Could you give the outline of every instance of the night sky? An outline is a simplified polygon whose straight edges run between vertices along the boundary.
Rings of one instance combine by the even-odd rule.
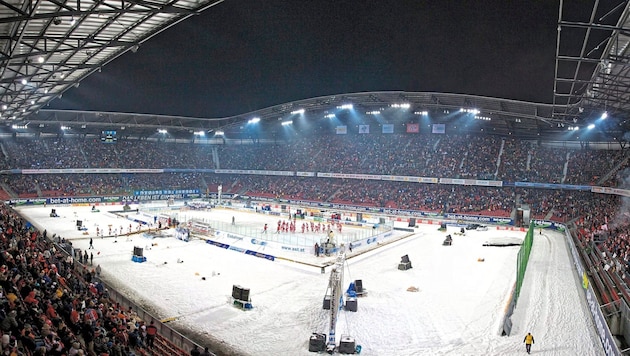
[[[547,103],[552,102],[558,3],[551,0],[519,1],[499,0],[495,1],[399,0],[384,1],[336,0],[227,0],[167,30],[145,42],[136,53],[127,53],[84,80],[78,88],[67,91],[62,98],[52,101],[49,108],[62,109],[159,114],[214,118],[240,114],[287,102],[332,94],[377,91],[427,91],[468,94]]]

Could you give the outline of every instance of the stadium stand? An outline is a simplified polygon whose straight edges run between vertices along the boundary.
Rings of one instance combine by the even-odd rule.
[[[451,135],[440,136],[399,134],[394,136],[357,136],[352,139],[336,136],[307,137],[291,142],[207,145],[153,141],[121,140],[113,146],[96,144],[95,140],[76,138],[7,139],[0,143],[4,154],[0,166],[5,171],[0,192],[5,201],[14,198],[132,194],[134,190],[167,189],[196,189],[205,193],[216,193],[220,185],[225,194],[272,199],[286,199],[445,213],[512,217],[516,207],[526,204],[531,208],[531,218],[565,223],[571,231],[599,297],[610,313],[621,299],[630,302],[628,269],[630,265],[630,213],[619,196],[567,189],[515,187],[514,182],[560,183],[578,185],[624,186],[628,158],[624,151],[557,148],[515,138],[500,138],[489,136]],[[1,315],[3,331],[20,336],[3,347],[13,345],[27,355],[42,354],[41,348],[71,350],[125,355],[126,346],[143,355],[182,355],[186,354],[165,338],[158,336],[155,348],[147,349],[143,335],[132,335],[147,324],[131,311],[107,298],[107,290],[101,288],[90,266],[64,255],[61,241],[52,241],[41,233],[25,227],[23,222],[8,206],[2,206],[0,243],[5,251],[1,258],[0,283],[3,289],[4,307]],[[507,184],[500,187],[419,183],[401,181],[245,174],[216,174],[214,169],[290,171],[369,174],[466,179],[500,180]],[[58,168],[119,168],[168,170],[158,173],[35,174],[19,174],[20,170]],[[85,324],[86,317],[99,322]]]

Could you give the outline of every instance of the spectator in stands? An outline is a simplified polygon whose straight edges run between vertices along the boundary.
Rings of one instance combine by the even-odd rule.
[[[201,353],[197,345],[194,345],[192,350],[190,352],[190,356],[200,356],[201,354]]]
[[[157,334],[157,327],[155,326],[153,321],[151,321],[149,325],[146,328],[146,335],[147,347],[151,349],[154,345],[154,341]]]

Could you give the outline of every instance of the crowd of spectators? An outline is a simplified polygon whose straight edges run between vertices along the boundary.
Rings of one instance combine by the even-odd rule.
[[[415,183],[397,181],[249,175],[230,175],[199,172],[204,169],[230,169],[320,172],[502,180],[583,185],[595,184],[609,171],[614,178],[608,182],[617,185],[627,184],[623,169],[628,165],[625,152],[618,150],[593,150],[546,146],[538,142],[490,136],[459,135],[393,134],[389,135],[326,135],[318,137],[305,137],[276,143],[246,142],[239,144],[211,145],[144,140],[120,140],[114,144],[104,144],[92,138],[13,138],[0,142],[3,158],[0,162],[2,169],[85,168],[138,168],[145,169],[176,168],[184,171],[176,173],[71,174],[5,174],[1,185],[10,195],[23,197],[97,195],[127,195],[136,190],[165,189],[197,189],[204,193],[216,192],[220,184],[224,193],[258,196],[276,199],[289,199],[405,209],[473,214],[507,215],[520,204],[529,204],[533,217],[565,221],[576,217],[584,210],[579,202],[590,199],[591,193],[546,189],[486,188],[482,187]]]
[[[499,161],[496,179],[506,181],[528,181],[528,176],[530,152],[531,143],[511,138],[503,139],[503,145]]]
[[[190,170],[221,169],[260,170],[419,176],[423,177],[476,179],[549,183],[565,183],[582,185],[595,184],[600,177],[622,163],[625,156],[622,150],[602,150],[546,146],[542,143],[485,135],[380,134],[376,135],[324,135],[316,137],[298,137],[290,141],[266,142],[243,141],[214,145],[187,142],[123,139],[114,144],[104,144],[93,138],[14,138],[1,141],[0,169],[113,168],[142,169],[186,169]]]
[[[565,190],[496,188],[374,180],[223,174],[209,173],[203,169],[229,169],[366,174],[499,180],[551,183],[594,184],[607,172],[620,169],[612,182],[624,184],[623,169],[627,164],[624,152],[619,150],[593,150],[546,146],[542,143],[490,136],[458,135],[393,134],[389,135],[325,135],[318,137],[301,137],[287,141],[268,143],[251,141],[220,145],[168,142],[153,140],[120,140],[114,144],[104,144],[92,138],[12,138],[0,142],[4,159],[0,160],[0,167],[8,169],[79,168],[181,169],[176,173],[71,174],[4,174],[2,188],[11,195],[20,197],[102,195],[130,195],[136,190],[167,189],[198,189],[202,194],[216,192],[221,184],[224,193],[280,199],[288,199],[439,212],[453,212],[469,214],[509,215],[520,204],[528,204],[534,217],[566,221],[579,215],[581,201],[591,194]]]
[[[57,137],[53,138],[18,138],[1,141],[2,155],[4,159],[0,160],[0,170],[15,169],[121,168],[146,169],[175,168],[201,169],[205,168],[210,169],[215,168],[214,156],[212,152],[216,147],[205,145],[189,143],[175,143],[159,141],[137,140],[120,140],[113,144],[106,144],[95,138],[72,138]]]
[[[630,189],[629,163],[625,151],[560,147],[512,138],[465,135],[392,134],[388,135],[325,135],[272,143],[248,142],[214,145],[143,140],[120,140],[114,144],[103,144],[97,140],[59,137],[37,139],[17,138],[1,141],[0,169],[113,168],[142,169],[181,169],[176,173],[73,174],[4,174],[1,187],[12,196],[130,195],[134,190],[170,189],[199,189],[202,193],[216,193],[221,185],[223,193],[276,199],[287,199],[456,214],[508,216],[518,207],[529,206],[532,218],[574,223],[585,245],[598,240],[604,249],[630,265],[630,204],[619,196],[574,190],[456,185],[387,180],[330,178],[274,175],[208,173],[207,169],[267,170],[278,171],[365,174],[490,180],[611,186]],[[145,342],[141,321],[132,312],[108,301],[106,292],[94,282],[94,271],[88,267],[75,273],[76,263],[35,231],[26,228],[23,221],[8,208],[0,206],[0,243],[4,252],[0,257],[1,312],[1,352],[23,349],[37,355],[85,354],[104,350],[112,355],[127,355]]]
[[[137,355],[152,337],[146,334],[154,334],[154,327],[144,323],[131,308],[126,308],[110,300],[108,290],[97,280],[100,267],[91,265],[86,259],[78,263],[64,248],[71,244],[56,236],[49,236],[34,229],[6,205],[0,205],[0,314],[0,355],[20,356],[93,355],[130,356]]]
[[[604,185],[610,185],[600,181],[604,175],[615,170],[616,166],[623,162],[626,152],[621,150],[608,151],[604,150],[581,150],[577,151],[571,151],[568,163],[568,169],[564,183],[569,184]],[[588,165],[583,163],[588,161]],[[613,174],[612,177],[613,178],[617,175]],[[613,180],[608,181],[614,182]]]

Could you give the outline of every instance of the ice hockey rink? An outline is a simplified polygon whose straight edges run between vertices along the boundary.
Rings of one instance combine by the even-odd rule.
[[[512,336],[500,336],[506,306],[515,281],[516,255],[519,247],[489,247],[482,244],[491,239],[523,239],[524,232],[491,229],[487,231],[467,231],[466,236],[454,235],[459,229],[451,226],[447,232],[439,232],[436,225],[420,225],[412,233],[396,231],[376,249],[347,251],[347,260],[344,272],[344,291],[352,280],[361,279],[368,296],[358,298],[358,312],[340,311],[336,329],[337,340],[343,335],[351,336],[361,348],[361,355],[513,355],[525,352],[523,337],[529,331],[536,337],[531,353],[541,355],[601,355],[603,351],[581,291],[581,283],[573,269],[563,235],[551,231],[535,234],[533,247],[521,295],[513,317]],[[321,308],[328,284],[330,267],[322,273],[320,266],[332,261],[334,257],[317,257],[308,251],[301,253],[279,249],[273,241],[262,246],[247,240],[230,239],[230,244],[280,257],[273,261],[214,246],[201,239],[194,238],[187,242],[171,236],[147,238],[143,232],[126,236],[96,237],[95,226],[129,229],[129,220],[107,212],[121,206],[99,206],[100,212],[91,212],[90,206],[54,206],[60,217],[50,217],[51,207],[24,207],[16,208],[26,219],[39,228],[73,241],[75,248],[87,249],[90,237],[94,239],[94,265],[100,265],[105,280],[159,318],[173,320],[168,324],[176,329],[206,335],[209,340],[222,340],[224,349],[235,355],[313,355],[307,350],[311,333],[329,333],[329,311]],[[261,232],[265,222],[274,233],[279,217],[227,209],[212,209],[206,219],[230,224],[234,216],[235,225],[250,226],[252,231]],[[233,285],[239,285],[250,289],[252,310],[242,310],[232,304],[231,294]],[[143,247],[147,262],[132,262],[133,247]],[[397,270],[402,255],[408,255],[414,268],[405,271]],[[453,236],[453,246],[441,245],[447,233]],[[76,219],[80,219],[87,230],[77,230]],[[358,233],[345,227],[339,235]],[[318,240],[323,234],[313,234],[312,239]]]

